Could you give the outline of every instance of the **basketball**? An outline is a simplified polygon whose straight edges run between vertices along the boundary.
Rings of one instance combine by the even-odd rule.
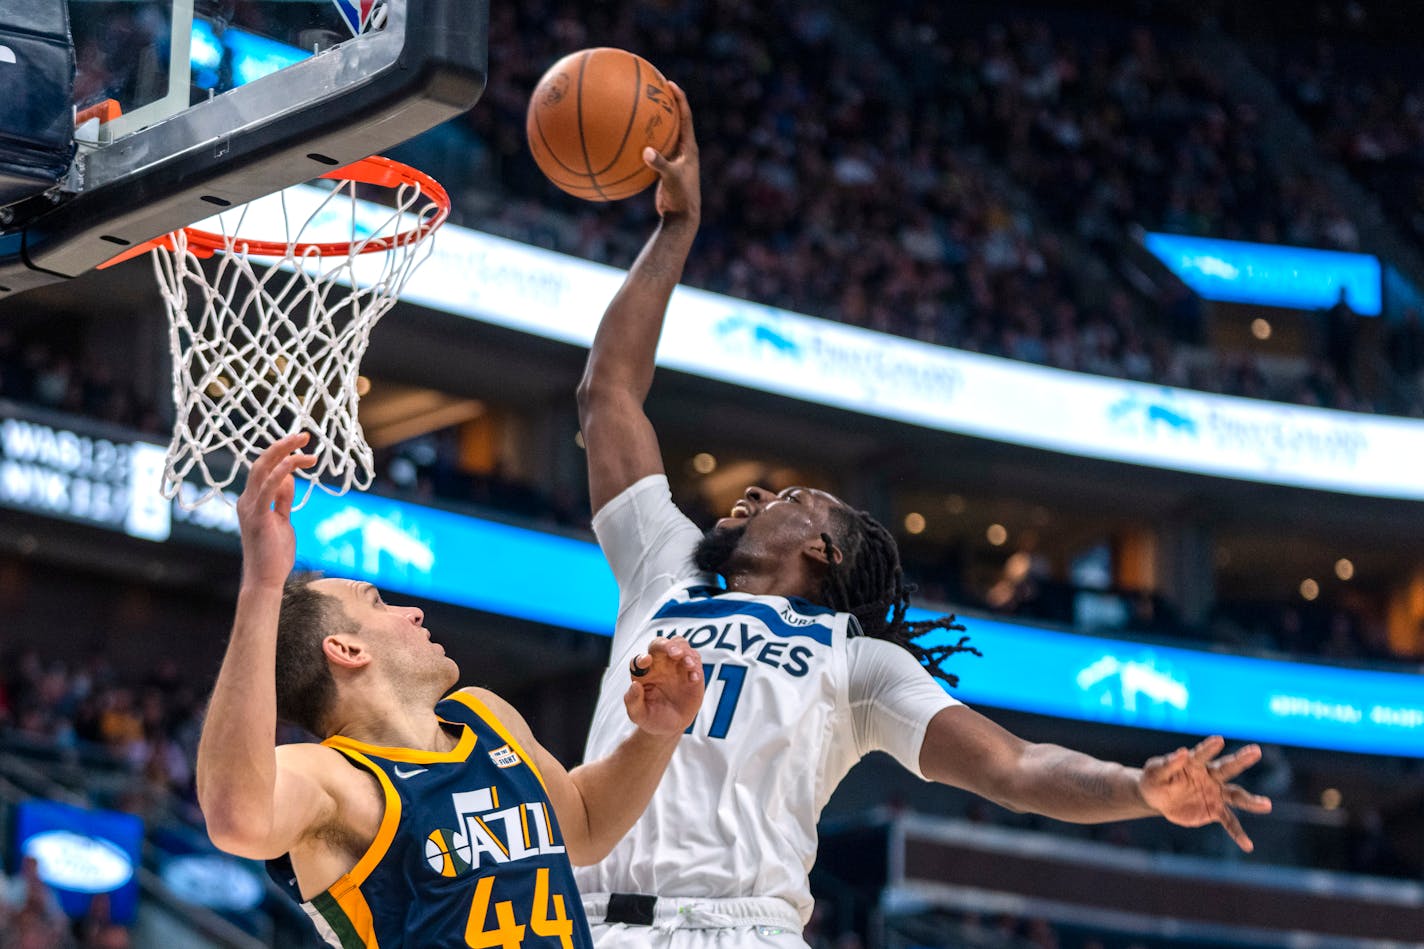
[[[680,114],[669,83],[657,69],[641,57],[621,49],[604,47],[581,50],[563,57],[546,71],[532,93],[525,123],[530,150],[537,165],[554,185],[574,196],[593,201],[611,201],[630,197],[652,184],[658,175],[643,162],[642,152],[647,145],[664,154],[676,144],[680,128]]]

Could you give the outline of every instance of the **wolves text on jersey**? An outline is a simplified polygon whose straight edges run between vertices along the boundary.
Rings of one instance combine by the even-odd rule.
[[[702,651],[705,660],[714,658],[707,650],[724,650],[741,653],[756,663],[781,670],[794,677],[804,677],[809,670],[808,662],[814,655],[813,647],[803,644],[791,644],[756,631],[744,622],[727,622],[719,625],[710,623],[694,626],[671,626],[655,629],[652,635],[663,638],[682,636],[691,646]]]

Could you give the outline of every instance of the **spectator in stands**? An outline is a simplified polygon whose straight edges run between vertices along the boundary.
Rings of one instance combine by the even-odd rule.
[[[69,944],[67,937],[67,920],[53,891],[39,876],[39,864],[33,856],[26,855],[21,858],[18,871],[4,881],[4,887],[0,894],[0,949],[61,949]]]
[[[77,927],[80,937],[80,949],[129,949],[131,941],[128,929],[112,920],[109,893],[99,893],[92,898],[86,915],[78,922]]]
[[[1120,278],[1085,277],[1085,249],[1111,263],[1121,257],[1135,227],[1346,248],[1359,243],[1353,224],[1330,190],[1313,178],[1272,167],[1257,147],[1259,117],[1184,45],[1147,28],[1100,17],[1063,29],[1035,19],[945,22],[936,4],[903,0],[883,9],[886,26],[849,54],[838,48],[837,11],[818,9],[808,30],[805,13],[741,0],[679,14],[688,27],[668,33],[658,17],[564,19],[558,6],[546,0],[493,14],[491,30],[507,66],[470,118],[476,132],[502,154],[502,185],[528,198],[487,203],[498,210],[473,222],[498,232],[626,266],[648,221],[635,202],[598,211],[555,193],[532,167],[519,136],[507,134],[538,74],[578,37],[646,51],[669,74],[695,78],[713,48],[704,99],[710,163],[728,169],[727,187],[708,197],[710,226],[685,276],[693,285],[939,344],[1109,375],[1181,384],[1180,359],[1157,344],[1166,337],[1197,345],[1202,337],[1199,301],[1183,288],[1166,302],[1139,297]],[[1225,376],[1212,384],[1213,391],[1356,408],[1350,373],[1335,371],[1342,383],[1315,394],[1284,379],[1262,386],[1256,374]],[[1128,302],[1111,316],[1111,335],[1077,333],[1094,319],[1090,298],[1107,292]],[[548,21],[563,24],[557,31],[531,28]],[[1063,236],[1078,249],[1065,254]]]

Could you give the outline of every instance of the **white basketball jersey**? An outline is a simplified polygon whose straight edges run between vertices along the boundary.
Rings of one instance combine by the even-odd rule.
[[[806,878],[817,853],[816,819],[832,792],[860,755],[854,746],[848,701],[845,637],[851,617],[798,599],[724,592],[704,585],[670,589],[634,636],[621,631],[605,677],[584,760],[594,760],[611,752],[632,730],[622,699],[627,686],[627,665],[656,636],[682,636],[701,652],[707,692],[700,713],[679,746],[654,797],[640,820],[600,865],[576,870],[584,893],[628,892],[683,897],[780,897],[808,919],[813,905]]]
[[[808,921],[813,907],[808,875],[816,855],[818,815],[843,777],[865,752],[882,749],[919,776],[919,755],[927,724],[940,710],[956,704],[907,651],[891,643],[847,634],[854,617],[800,599],[724,592],[692,563],[701,532],[673,505],[666,477],[657,474],[640,480],[605,505],[594,518],[594,529],[620,587],[619,615],[584,760],[603,758],[634,730],[622,701],[629,682],[628,665],[657,636],[681,635],[701,652],[707,690],[699,716],[682,740],[646,812],[602,864],[575,870],[583,894],[633,893],[686,898],[781,898]]]

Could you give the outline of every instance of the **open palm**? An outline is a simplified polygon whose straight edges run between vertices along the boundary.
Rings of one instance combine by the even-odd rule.
[[[1271,811],[1270,798],[1252,794],[1230,781],[1260,760],[1261,752],[1259,745],[1248,745],[1231,754],[1217,758],[1226,745],[1222,736],[1213,736],[1203,740],[1192,749],[1180,748],[1170,754],[1151,758],[1143,768],[1139,785],[1144,801],[1168,820],[1181,826],[1196,827],[1215,822],[1220,823],[1243,850],[1250,852],[1254,846],[1234,813],[1234,808],[1258,814]]]

